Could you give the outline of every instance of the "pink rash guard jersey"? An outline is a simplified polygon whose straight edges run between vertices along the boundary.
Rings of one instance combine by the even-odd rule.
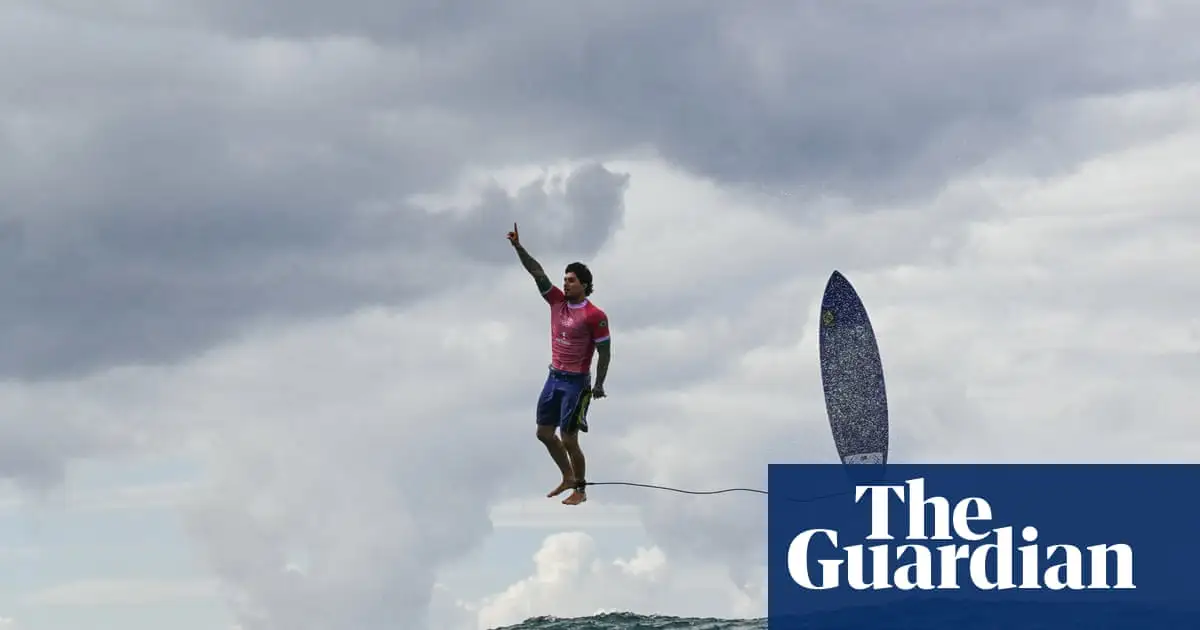
[[[589,373],[596,344],[608,340],[610,335],[607,318],[604,311],[587,300],[577,304],[568,303],[562,290],[553,285],[549,290],[542,294],[550,307],[551,340],[552,358],[551,366],[555,369],[567,372],[582,374]]]

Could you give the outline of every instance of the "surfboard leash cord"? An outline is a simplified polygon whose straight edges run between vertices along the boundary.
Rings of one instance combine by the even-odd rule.
[[[577,484],[576,487],[601,486],[626,486],[661,490],[691,495],[713,495],[738,492],[742,492],[768,495],[768,491],[754,488],[737,487],[714,490],[690,490],[660,485],[621,481],[595,482],[584,481]],[[852,494],[848,491],[844,491],[804,498],[788,498],[790,502],[808,503],[832,497]]]

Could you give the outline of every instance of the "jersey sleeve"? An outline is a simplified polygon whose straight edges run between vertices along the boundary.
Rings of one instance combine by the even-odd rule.
[[[590,329],[593,342],[598,343],[609,341],[610,337],[609,323],[606,313],[602,310],[597,309],[590,319]]]
[[[565,296],[562,291],[557,286],[551,285],[550,288],[542,293],[542,297],[548,304],[552,306],[558,303],[565,301]]]

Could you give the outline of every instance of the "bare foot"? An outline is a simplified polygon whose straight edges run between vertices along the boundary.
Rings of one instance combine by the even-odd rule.
[[[554,497],[569,489],[573,488],[575,484],[574,480],[565,479],[553,490],[547,494],[548,499]]]
[[[576,489],[566,498],[561,502],[565,505],[579,505],[587,500],[586,494],[583,491]]]

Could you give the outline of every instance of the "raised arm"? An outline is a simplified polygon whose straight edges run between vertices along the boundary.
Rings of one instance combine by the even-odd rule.
[[[524,267],[534,279],[537,287],[540,293],[545,294],[553,288],[553,284],[541,266],[523,247],[520,243],[518,231],[516,222],[512,231],[508,234],[508,238],[517,253],[519,259]]]

